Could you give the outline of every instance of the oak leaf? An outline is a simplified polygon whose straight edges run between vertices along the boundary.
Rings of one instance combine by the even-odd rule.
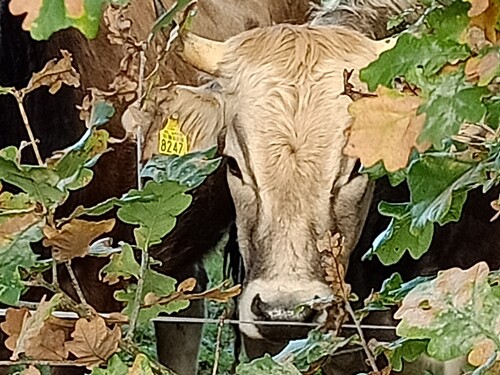
[[[468,16],[470,17],[474,17],[479,15],[487,10],[490,4],[490,0],[467,0],[471,3],[471,7],[468,12]]]
[[[9,9],[12,14],[16,16],[27,14],[22,24],[23,30],[29,31],[33,22],[39,17],[41,8],[43,4],[43,0],[11,0],[9,4]]]
[[[38,334],[34,336],[27,338],[25,342],[25,354],[29,357],[36,360],[48,360],[59,361],[67,359],[69,353],[65,345],[67,335],[65,330],[53,325],[47,320]]]
[[[493,340],[487,338],[474,344],[473,349],[472,349],[467,358],[468,362],[472,365],[477,367],[481,366],[487,362],[492,356],[495,352],[497,348]]]
[[[60,294],[56,294],[49,301],[45,301],[45,295],[41,300],[36,311],[26,318],[24,320],[17,340],[15,349],[11,357],[14,361],[19,359],[20,354],[32,349],[31,345],[33,345],[33,340],[37,340],[37,336],[41,335],[41,333],[47,321],[51,316],[52,312],[58,307],[62,298]]]
[[[34,73],[26,88],[23,90],[25,94],[30,92],[42,86],[48,86],[51,94],[57,93],[64,83],[69,86],[80,87],[80,74],[72,67],[72,54],[65,50],[61,50],[62,58],[60,59],[53,59],[47,62],[43,69],[39,72]]]
[[[479,86],[484,86],[490,83],[496,75],[500,70],[500,52],[493,50],[481,57],[473,57],[468,60],[465,66],[465,72],[468,80],[473,82],[477,81]]]
[[[63,225],[61,229],[57,229],[50,226],[44,226],[43,231],[46,238],[43,241],[43,245],[52,248],[52,253],[55,260],[62,262],[70,260],[76,257],[83,257],[87,254],[90,243],[103,234],[111,231],[115,224],[115,220],[111,219],[98,222],[93,222],[75,219]]]
[[[29,314],[29,310],[25,307],[18,309],[8,308],[6,314],[6,320],[0,324],[0,328],[8,337],[5,341],[5,345],[9,350],[14,351],[16,347],[17,343],[23,324],[23,323]]]
[[[88,321],[82,318],[78,320],[75,327],[75,331],[71,335],[74,340],[66,342],[65,346],[69,351],[77,357],[76,363],[87,365],[88,369],[105,362],[117,351],[121,335],[121,329],[117,326],[112,330],[108,329],[103,318],[97,316]]]
[[[348,141],[344,149],[346,155],[359,158],[365,167],[369,167],[382,160],[387,171],[391,172],[406,167],[410,153],[414,147],[421,152],[425,151],[431,144],[418,144],[417,139],[423,127],[425,120],[425,114],[417,115],[417,111],[423,100],[413,95],[402,94],[395,90],[388,89],[381,86],[376,91],[377,97],[363,98],[349,105],[349,111],[353,118],[352,124],[348,130]]]
[[[195,278],[188,278],[180,283],[177,288],[177,291],[180,292],[190,292],[194,290],[196,286],[197,282]]]
[[[10,238],[15,234],[24,231],[41,220],[41,216],[33,212],[31,212],[21,215],[13,215],[5,220],[0,222],[0,244],[5,241],[9,241]]]
[[[232,287],[224,290],[219,287],[208,290],[204,292],[191,295],[192,296],[196,296],[196,299],[204,298],[210,300],[222,303],[226,303],[232,298],[237,297],[241,292],[241,285],[236,285]]]
[[[64,0],[67,15],[71,18],[79,18],[83,16],[85,11],[84,4],[84,0]]]
[[[21,375],[41,375],[40,371],[35,367],[36,366],[31,365],[22,372],[21,371]]]
[[[496,30],[497,20],[500,14],[500,5],[497,0],[489,2],[489,6],[483,11],[481,13],[475,12],[475,16],[471,16],[470,27],[478,27],[484,31],[485,36],[488,41],[492,43],[496,43],[497,39],[497,35]],[[469,12],[473,10],[472,7]]]

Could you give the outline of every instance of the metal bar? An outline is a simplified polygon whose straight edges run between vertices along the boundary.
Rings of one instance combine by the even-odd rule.
[[[243,324],[277,326],[298,326],[315,328],[319,326],[319,323],[309,323],[289,321],[249,321],[229,319],[224,319],[224,324],[238,325]],[[154,322],[175,323],[205,324],[203,323],[214,324],[219,324],[221,319],[207,318],[181,317],[167,316],[160,316],[151,320]],[[55,311],[51,314],[56,318],[78,319],[78,314],[71,312]],[[392,326],[376,325],[365,325],[361,324],[361,329],[380,330],[395,330],[396,327]],[[352,324],[342,324],[343,328],[353,329],[357,328]],[[110,318],[110,314],[104,313],[100,313],[99,315],[104,318]],[[5,316],[7,309],[0,309],[0,316]]]

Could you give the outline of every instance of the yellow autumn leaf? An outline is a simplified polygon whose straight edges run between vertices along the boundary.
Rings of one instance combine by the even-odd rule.
[[[474,344],[473,348],[469,354],[467,358],[470,364],[477,367],[482,365],[486,363],[496,351],[496,346],[493,340],[487,338]]]
[[[377,96],[364,98],[352,103],[349,107],[349,111],[354,120],[348,131],[348,141],[344,149],[346,155],[359,158],[364,166],[369,167],[380,161],[384,163],[386,169],[390,172],[406,167],[410,153],[414,147],[421,152],[429,148],[430,144],[418,144],[417,139],[423,127],[425,119],[425,114],[417,115],[417,111],[422,102],[419,97],[409,94],[403,94],[397,91],[380,86],[376,92]]]

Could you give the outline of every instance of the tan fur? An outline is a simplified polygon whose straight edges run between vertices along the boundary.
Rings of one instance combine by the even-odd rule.
[[[220,66],[220,83],[225,96],[227,133],[225,153],[236,159],[243,174],[243,183],[231,175],[229,183],[236,207],[239,245],[249,272],[249,284],[242,294],[241,318],[252,319],[249,309],[252,298],[259,293],[265,302],[280,299],[299,303],[318,295],[327,296],[330,290],[323,284],[315,242],[327,230],[343,229],[347,245],[353,247],[364,219],[359,213],[361,201],[366,194],[367,180],[362,176],[351,185],[337,186],[337,181],[351,172],[354,163],[341,154],[346,139],[344,132],[350,120],[346,109],[351,100],[343,95],[343,69],[360,69],[376,58],[377,45],[360,34],[338,27],[318,27],[281,25],[246,32],[229,40],[225,57]],[[247,334],[256,336],[255,331],[247,325],[241,327]],[[266,265],[256,271],[251,265],[257,263]],[[350,189],[350,194],[341,194],[342,190]],[[331,196],[332,186],[336,196]],[[353,81],[359,83],[355,75]]]

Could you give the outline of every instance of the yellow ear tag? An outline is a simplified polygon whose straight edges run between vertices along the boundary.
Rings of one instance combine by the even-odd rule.
[[[165,127],[159,132],[158,153],[166,155],[174,155],[181,156],[187,153],[188,147],[187,136],[180,130],[177,116],[174,115],[168,118]]]

